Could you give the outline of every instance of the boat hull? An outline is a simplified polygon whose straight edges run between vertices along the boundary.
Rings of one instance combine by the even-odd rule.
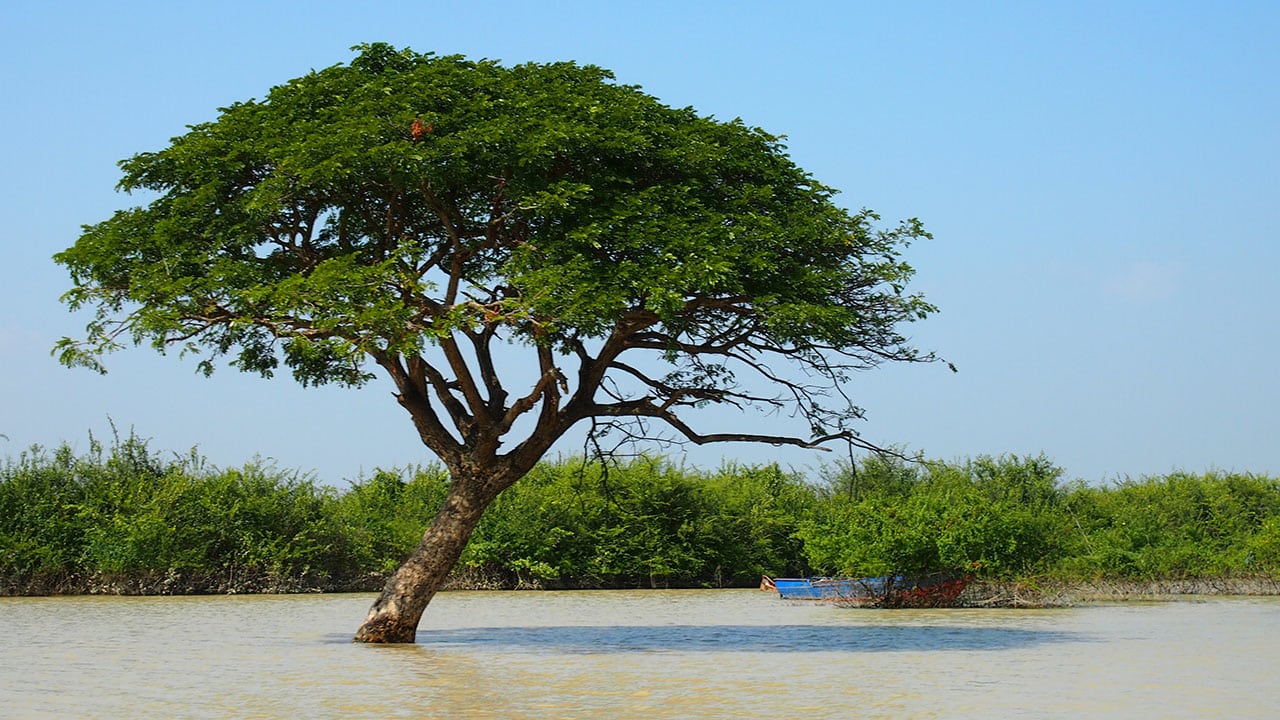
[[[761,589],[776,591],[781,598],[789,600],[822,601],[851,606],[884,607],[945,607],[954,606],[967,584],[967,578],[939,574],[916,577],[891,576],[862,578],[838,578],[824,577],[802,578],[762,578]]]

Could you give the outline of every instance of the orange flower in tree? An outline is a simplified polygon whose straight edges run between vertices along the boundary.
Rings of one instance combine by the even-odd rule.
[[[420,118],[415,118],[411,126],[411,136],[414,141],[419,141],[426,133],[430,132],[430,126],[424,125]]]

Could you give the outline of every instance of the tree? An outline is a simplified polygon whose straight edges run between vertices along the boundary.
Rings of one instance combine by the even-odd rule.
[[[487,504],[528,471],[571,428],[585,423],[596,451],[609,452],[606,441],[761,442],[815,448],[838,440],[868,447],[851,426],[863,414],[840,387],[849,372],[891,361],[933,360],[910,346],[897,327],[935,309],[903,288],[913,271],[899,256],[908,241],[927,235],[915,219],[881,230],[870,211],[851,213],[832,203],[833,192],[790,162],[777,135],[666,106],[602,69],[570,63],[503,65],[369,44],[351,61],[272,87],[265,99],[237,103],[158,150],[123,160],[121,189],[152,191],[155,199],[86,228],[76,244],[54,258],[71,272],[70,308],[96,307],[83,339],[64,338],[55,350],[63,363],[103,370],[101,355],[131,343],[195,354],[205,375],[225,356],[236,368],[269,376],[284,364],[300,383],[359,386],[372,378],[371,365],[390,378],[422,441],[450,471],[450,490],[417,549],[390,578],[356,637],[360,641],[412,642],[423,611],[459,556]],[[708,404],[793,412],[808,422],[808,435],[699,431],[689,413]],[[517,391],[512,377],[529,378]]]

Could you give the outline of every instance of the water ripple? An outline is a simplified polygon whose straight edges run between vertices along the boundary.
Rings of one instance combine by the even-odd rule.
[[[606,626],[478,627],[419,631],[417,641],[438,649],[453,646],[499,648],[540,649],[551,652],[576,652],[599,653],[647,651],[716,652],[862,652],[997,651],[1060,643],[1092,641],[1089,635],[1066,631],[1007,627],[967,627],[919,625],[861,626],[797,625],[758,626],[754,625],[616,625]]]

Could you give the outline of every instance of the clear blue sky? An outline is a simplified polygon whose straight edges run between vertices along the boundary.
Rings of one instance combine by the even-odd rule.
[[[950,459],[999,453],[1045,454],[1085,481],[1213,469],[1280,474],[1280,331],[1276,280],[1280,272],[1280,2],[1082,2],[1064,3],[640,2],[217,2],[56,3],[9,0],[0,11],[5,44],[0,179],[0,434],[0,456],[67,441],[83,451],[89,432],[105,435],[109,417],[165,452],[198,448],[217,465],[238,465],[257,454],[336,483],[375,468],[430,460],[385,384],[358,390],[301,390],[286,376],[268,381],[225,369],[204,380],[191,362],[137,348],[109,356],[107,377],[60,367],[48,354],[55,341],[84,327],[57,300],[70,281],[49,256],[75,242],[79,228],[134,202],[115,191],[118,159],[162,147],[189,124],[213,119],[217,107],[264,94],[275,83],[352,58],[349,46],[372,41],[509,62],[571,60],[601,65],[666,102],[785,134],[796,162],[842,193],[844,205],[876,209],[887,221],[919,216],[937,238],[909,249],[916,284],[943,312],[910,328],[917,344],[957,364],[957,375],[938,365],[885,368],[859,376],[851,389],[867,410],[864,437]],[[726,457],[814,468],[826,455],[743,445],[690,449],[689,462],[712,467]]]

